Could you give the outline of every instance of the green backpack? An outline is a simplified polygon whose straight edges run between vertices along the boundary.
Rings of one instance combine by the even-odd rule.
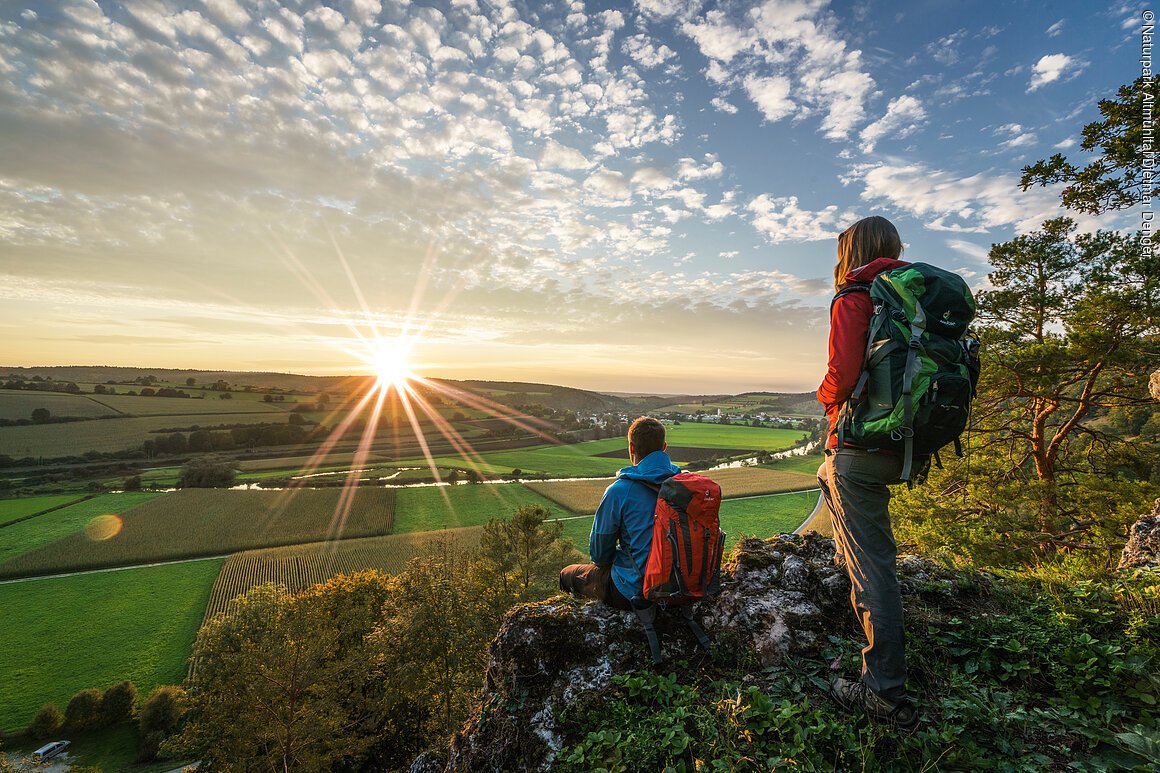
[[[957,454],[962,455],[959,437],[967,425],[979,373],[978,343],[967,331],[975,315],[975,301],[963,278],[928,264],[916,263],[881,273],[870,283],[853,283],[841,289],[834,300],[851,292],[868,291],[873,304],[863,370],[850,399],[844,404],[837,423],[838,449],[848,441],[862,447],[899,450],[904,458],[901,479],[910,482],[915,458],[927,458],[952,441]]]

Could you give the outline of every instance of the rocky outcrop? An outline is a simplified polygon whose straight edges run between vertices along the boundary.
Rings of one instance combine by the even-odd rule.
[[[1150,377],[1150,389],[1152,397],[1157,400],[1160,400],[1160,370],[1156,370]]]
[[[566,744],[567,725],[560,721],[561,712],[585,696],[608,687],[613,676],[652,668],[646,638],[634,615],[561,596],[512,609],[490,648],[485,687],[478,715],[452,741],[446,755],[429,753],[415,760],[412,772],[546,770]],[[792,657],[818,657],[831,634],[853,635],[848,578],[833,562],[834,541],[815,534],[782,536],[768,540],[744,539],[726,569],[722,593],[700,613],[702,624],[721,654],[754,671]],[[952,596],[960,592],[951,573],[919,558],[907,557],[898,564],[904,594]],[[693,635],[678,617],[661,616],[657,626],[668,661],[702,662]]]
[[[1160,567],[1160,500],[1157,500],[1151,514],[1140,518],[1130,529],[1128,542],[1123,549],[1118,568],[1124,570]]]

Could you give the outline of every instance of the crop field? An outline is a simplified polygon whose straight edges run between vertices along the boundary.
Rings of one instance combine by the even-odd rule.
[[[601,455],[626,451],[626,442],[622,437],[564,445],[541,445],[503,451],[486,451],[481,453],[483,473],[500,474],[517,469],[527,473],[594,477],[611,476],[628,461]],[[670,445],[694,450],[711,449],[734,453],[783,450],[799,442],[806,434],[798,431],[735,426],[686,423],[668,427],[667,439]],[[473,466],[460,455],[440,455],[435,458],[439,464],[467,467]],[[425,462],[419,458],[396,462],[401,465],[419,465]],[[675,462],[693,461],[677,456]]]
[[[149,416],[208,414],[264,413],[283,414],[293,406],[283,403],[266,403],[256,399],[245,399],[238,395],[229,400],[222,400],[217,395],[221,393],[205,392],[205,398],[155,397],[148,397],[125,395],[93,395],[89,399],[120,413],[129,414],[142,417]],[[118,387],[120,391],[128,387]]]
[[[422,532],[481,525],[494,517],[508,517],[522,505],[539,505],[549,509],[553,518],[569,515],[558,506],[521,484],[512,483],[496,484],[481,483],[452,486],[407,488],[397,490],[397,500],[394,533]]]
[[[728,547],[732,549],[743,536],[771,537],[784,532],[793,532],[806,518],[814,508],[819,494],[815,490],[782,494],[778,494],[723,502],[720,515],[721,527],[728,536]],[[570,518],[561,522],[564,536],[568,539],[587,557],[593,517]]]
[[[95,417],[116,415],[117,411],[94,401],[83,395],[16,390],[0,390],[0,419],[18,420],[31,418],[32,411],[38,408],[47,408],[53,416]]]
[[[216,414],[174,415],[146,417],[132,417],[53,424],[6,427],[0,427],[0,454],[16,457],[45,457],[49,458],[80,455],[87,451],[113,452],[139,447],[145,440],[157,437],[150,431],[168,428],[197,426],[206,427],[228,424],[251,423],[283,423],[287,421],[285,414]]]
[[[301,490],[295,492],[186,489],[158,497],[125,512],[118,521],[101,519],[98,527],[72,534],[22,553],[0,564],[0,576],[24,576],[206,556],[218,556],[241,550],[326,540],[385,535],[391,531],[395,499],[395,490],[366,487],[358,490],[345,523],[334,523],[341,490],[337,489]],[[40,518],[25,523],[36,523]]]
[[[767,494],[805,489],[817,486],[815,477],[797,472],[776,470],[757,467],[744,467],[700,472],[721,484],[724,498]],[[525,483],[527,487],[574,513],[594,513],[607,486],[611,484],[612,479],[557,481],[538,481]]]
[[[817,470],[824,460],[824,456],[820,452],[801,456],[796,456],[784,459],[780,459],[770,464],[761,466],[766,468],[790,472],[798,472],[816,477]]]
[[[437,539],[447,539],[462,547],[474,547],[479,542],[480,526],[441,531],[436,535],[425,533],[402,534],[331,542],[321,542],[236,553],[226,559],[214,584],[205,615],[206,621],[218,614],[227,612],[233,599],[254,587],[266,583],[282,584],[290,591],[297,591],[328,580],[338,574],[347,574],[370,569],[377,569],[387,573],[398,573],[404,569],[408,561],[430,549]]]
[[[718,400],[710,400],[668,405],[655,409],[658,413],[663,412],[695,413],[701,411],[713,414],[718,410],[727,415],[749,414],[762,412],[793,416],[813,416],[821,414],[821,408],[811,394],[792,395],[771,393],[748,393]]]
[[[12,523],[0,528],[0,576],[6,574],[9,562],[24,554],[31,552],[69,536],[83,533],[86,527],[93,528],[105,521],[101,516],[115,516],[162,495],[149,492],[128,492],[119,494],[106,494],[81,501],[63,508],[16,523]],[[38,497],[27,501],[54,499],[58,497]]]
[[[84,497],[78,495],[57,495],[53,496],[45,496],[0,500],[0,529],[16,520],[67,504],[78,502]]]
[[[23,729],[44,702],[55,702],[62,710],[74,691],[91,687],[102,688],[130,678],[143,696],[157,684],[179,684],[186,674],[186,662],[221,561],[214,560],[0,584],[0,609],[4,609],[4,621],[0,628],[0,682],[4,693],[0,705],[0,730]]]

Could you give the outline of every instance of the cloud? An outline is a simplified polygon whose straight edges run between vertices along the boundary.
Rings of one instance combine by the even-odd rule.
[[[988,249],[972,242],[956,239],[948,239],[945,243],[951,249],[978,261],[986,263],[988,259]]]
[[[1061,34],[1067,20],[1061,18],[1046,29],[1045,34],[1049,37],[1056,37]]]
[[[781,197],[772,197],[767,194],[761,194],[749,202],[746,209],[753,214],[752,225],[772,243],[817,241],[836,238],[841,230],[858,218],[850,211],[842,212],[835,204],[818,211],[800,209],[797,196]]]
[[[710,61],[705,73],[708,83],[723,89],[723,94],[740,85],[768,122],[775,122],[791,114],[798,120],[819,113],[824,136],[837,140],[847,137],[865,118],[865,102],[874,92],[875,82],[863,68],[861,50],[850,50],[838,34],[842,28],[837,18],[826,10],[826,0],[801,0],[794,2],[767,0],[743,13],[715,8],[698,15],[690,15],[678,26]],[[727,102],[713,102],[714,107],[729,113]]]
[[[886,162],[859,166],[849,180],[861,180],[863,188],[860,198],[867,202],[885,204],[924,221],[924,227],[930,230],[969,233],[986,233],[995,228],[1012,227],[1017,233],[1024,234],[1039,228],[1044,220],[1061,215],[1058,188],[1034,188],[1025,192],[1020,190],[1018,178],[1008,174],[985,171],[965,176],[944,170],[933,169],[921,163]],[[1069,213],[1077,222],[1081,230],[1092,230],[1102,224],[1097,218]]]
[[[789,97],[791,85],[788,78],[777,76],[760,77],[756,76],[748,76],[743,81],[745,90],[767,121],[774,122],[791,114],[795,107],[794,103]]]
[[[1045,85],[1052,83],[1060,79],[1067,72],[1071,78],[1081,73],[1086,65],[1073,57],[1063,54],[1052,54],[1043,56],[1033,65],[1032,74],[1027,91],[1033,92]]]
[[[872,152],[877,142],[886,137],[901,139],[911,135],[925,124],[927,115],[920,100],[907,94],[891,100],[884,115],[879,119],[865,127],[860,134],[863,152],[868,153]]]
[[[734,105],[721,97],[713,97],[710,102],[710,103],[715,110],[729,114],[735,114],[738,112],[738,108]]]
[[[624,43],[624,50],[632,59],[645,68],[654,68],[676,58],[676,52],[664,44],[655,45],[645,34],[641,33],[627,38]]]
[[[690,157],[681,158],[678,164],[678,176],[682,181],[721,177],[724,171],[724,167],[715,154],[707,154],[704,158],[704,165],[698,165],[697,161]]]

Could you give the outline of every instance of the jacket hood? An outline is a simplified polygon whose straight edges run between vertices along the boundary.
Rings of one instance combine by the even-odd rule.
[[[618,472],[617,477],[633,480],[639,480],[657,484],[680,472],[680,468],[673,464],[665,451],[655,451],[644,458],[636,465],[623,468]]]
[[[888,258],[878,258],[848,273],[845,278],[845,282],[856,282],[869,283],[880,273],[909,265],[907,261]]]

